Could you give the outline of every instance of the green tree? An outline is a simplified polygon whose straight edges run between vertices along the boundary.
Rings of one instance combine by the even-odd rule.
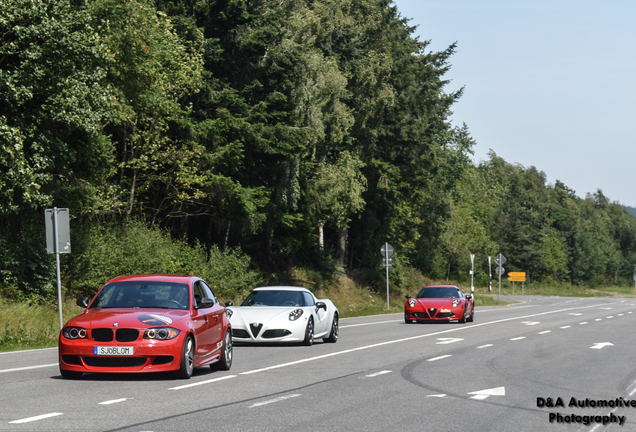
[[[89,213],[97,206],[99,193],[105,186],[112,169],[113,153],[108,141],[101,134],[102,125],[109,120],[113,93],[105,81],[112,57],[103,35],[108,25],[98,20],[93,2],[75,1],[3,0],[0,6],[0,219],[2,223],[0,234],[1,253],[0,278],[5,284],[16,284],[26,293],[37,297],[49,295],[55,265],[45,253],[42,214],[45,206],[72,207],[74,216]]]

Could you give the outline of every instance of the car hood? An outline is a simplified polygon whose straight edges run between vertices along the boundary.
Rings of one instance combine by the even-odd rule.
[[[429,307],[441,308],[442,307],[452,307],[453,301],[458,300],[462,300],[457,298],[419,298],[415,300],[422,305]]]
[[[233,312],[231,321],[239,317],[248,323],[258,322],[260,323],[264,323],[276,318],[288,318],[290,312],[297,309],[303,309],[306,313],[306,307],[290,307],[286,306],[282,307],[266,306],[241,306],[237,307],[227,307]]]
[[[172,325],[189,317],[189,312],[182,310],[154,309],[89,309],[69,321],[69,325],[79,326],[92,328],[97,327],[113,327],[115,323],[121,328],[146,328],[156,326]]]

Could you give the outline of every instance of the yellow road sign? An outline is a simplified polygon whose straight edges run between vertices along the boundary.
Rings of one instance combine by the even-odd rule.
[[[525,282],[526,279],[524,275],[523,277],[517,276],[509,276],[508,279],[510,281],[516,281]]]
[[[510,277],[524,277],[525,279],[526,274],[525,272],[509,272],[508,275]]]

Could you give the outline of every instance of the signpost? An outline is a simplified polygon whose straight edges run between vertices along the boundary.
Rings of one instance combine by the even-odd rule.
[[[471,263],[471,272],[470,270],[471,278],[471,292],[474,296],[474,286],[473,282],[474,278],[474,261],[475,255],[471,253],[470,255]]]
[[[383,265],[386,269],[386,278],[387,300],[387,310],[390,309],[389,300],[389,268],[392,267],[392,261],[391,257],[394,253],[393,248],[390,244],[386,243],[381,247],[381,253],[383,257]]]
[[[496,273],[498,274],[499,278],[499,299],[500,301],[501,293],[501,277],[503,273],[504,275],[505,269],[503,268],[503,264],[508,260],[500,253],[495,257],[495,262],[498,266],[496,269]]]
[[[513,295],[514,293],[514,282],[518,282],[516,281],[522,282],[522,295],[524,295],[524,286],[523,282],[525,282],[526,278],[526,273],[524,272],[509,272],[508,275],[508,280],[513,282]]]
[[[488,289],[490,294],[492,291],[492,274],[491,261],[491,257],[489,256],[488,255],[489,273],[489,285]]]
[[[60,266],[60,262],[59,253],[71,253],[69,222],[69,213],[68,208],[59,208],[55,207],[52,209],[45,209],[46,244],[47,253],[54,253],[56,257],[56,270],[59,310],[60,330],[63,326]]]

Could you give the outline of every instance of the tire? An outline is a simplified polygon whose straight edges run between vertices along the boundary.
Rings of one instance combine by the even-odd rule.
[[[334,313],[334,316],[331,328],[331,332],[327,338],[323,338],[323,341],[329,343],[336,343],[338,339],[339,335],[339,318],[337,313]]]
[[[309,321],[308,321],[305,333],[305,337],[302,344],[306,346],[312,346],[314,341],[314,326],[313,317],[310,317]]]
[[[413,321],[407,318],[406,313],[404,316],[404,320],[405,324],[412,324],[413,322]]]
[[[60,372],[63,378],[73,380],[81,378],[83,374],[82,372],[71,371],[62,369],[60,369]]]
[[[225,334],[222,349],[222,353],[220,358],[217,362],[210,365],[211,370],[223,370],[225,371],[230,370],[232,364],[233,354],[233,345],[231,333],[231,329],[229,327]]]
[[[463,311],[463,313],[462,317],[459,321],[459,323],[466,323],[467,318],[466,315],[466,306]]]
[[[474,306],[472,312],[471,310],[471,314],[470,317],[466,320],[469,322],[473,322],[474,320],[474,315],[475,311],[474,310]]]
[[[193,367],[194,359],[194,341],[192,336],[187,336],[182,349],[181,362],[180,368],[175,372],[175,376],[180,379],[190,379],[193,373],[194,365]]]

